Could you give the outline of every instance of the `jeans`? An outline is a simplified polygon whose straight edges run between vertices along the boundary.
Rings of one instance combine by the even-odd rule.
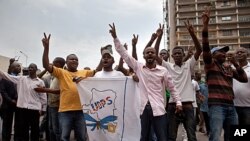
[[[177,114],[175,112],[176,108],[176,104],[174,103],[169,104],[167,112],[168,112],[167,116],[168,122],[168,141],[175,141],[177,137],[178,128],[180,123],[183,123],[185,129],[187,133],[188,140],[191,141],[197,141],[196,137],[195,128],[195,124],[194,109],[191,102],[187,102],[189,103],[182,103],[182,106],[183,110],[181,113]]]
[[[236,107],[236,109],[238,116],[239,125],[250,125],[250,107]]]
[[[83,111],[81,110],[77,110],[79,111],[71,111],[63,112],[59,112],[59,120],[61,132],[61,141],[69,141],[70,139],[71,128],[72,129],[74,129],[75,136],[77,141],[84,141],[88,140],[85,138],[87,137],[86,124],[84,117]]]
[[[51,141],[60,141],[60,137],[61,133],[60,131],[59,122],[58,111],[59,107],[48,107],[49,124],[50,140]]]
[[[149,138],[150,132],[151,127],[152,125],[155,132],[156,136],[158,140],[159,141],[167,141],[167,132],[166,128],[167,124],[166,118],[166,114],[165,114],[161,116],[153,116],[153,112],[151,107],[150,104],[147,104],[145,107],[145,108],[142,115],[141,116],[141,137],[140,141],[149,141],[150,137]]]
[[[238,119],[235,107],[233,106],[214,105],[213,105],[209,107],[209,114],[210,130],[210,134],[209,141],[219,141],[222,130],[222,127],[224,130],[224,141],[229,141],[230,133],[230,125],[237,125],[238,123]]]

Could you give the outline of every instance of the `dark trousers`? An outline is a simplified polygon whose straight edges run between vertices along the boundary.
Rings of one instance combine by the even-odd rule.
[[[140,141],[149,141],[150,139],[149,134],[150,136],[150,131],[152,125],[154,130],[158,141],[167,141],[167,132],[166,128],[167,126],[166,114],[165,114],[161,116],[153,116],[153,112],[150,104],[147,104],[145,107],[145,108],[142,115],[141,116],[141,137]]]
[[[196,137],[195,128],[195,124],[194,109],[192,105],[192,102],[183,102],[182,105],[183,110],[181,113],[177,114],[175,112],[176,108],[176,104],[174,103],[169,104],[167,112],[168,112],[167,116],[168,124],[168,140],[171,141],[175,141],[177,137],[178,128],[180,123],[183,123],[185,129],[187,133],[188,140],[191,141],[197,141]]]
[[[39,112],[38,110],[34,110],[21,108],[17,108],[16,113],[17,113],[17,117],[15,119],[15,141],[29,141],[29,137],[30,139],[30,141],[39,141],[39,116],[40,118]],[[30,132],[30,136],[29,134],[29,130],[31,130]]]
[[[13,120],[15,109],[15,107],[10,107],[7,109],[3,109],[2,114],[2,121],[3,119],[2,128],[2,141],[10,141],[11,137],[12,128]]]
[[[210,129],[209,119],[208,112],[202,112],[204,118],[205,124],[207,135],[209,135]]]

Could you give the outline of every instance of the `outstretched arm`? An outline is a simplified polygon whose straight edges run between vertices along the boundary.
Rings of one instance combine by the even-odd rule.
[[[138,40],[138,35],[133,34],[132,45],[132,57],[133,57],[137,60],[138,60],[137,56],[136,47]]]
[[[209,45],[208,34],[208,25],[210,17],[210,8],[206,8],[202,15],[203,27],[202,33],[202,37],[203,53],[203,60],[205,64],[211,64],[212,62],[212,56]]]
[[[34,88],[35,91],[42,94],[46,93],[59,94],[60,94],[60,90],[58,89],[45,88],[43,87],[38,86],[37,88]]]
[[[110,23],[109,25],[111,29],[109,31],[114,40],[115,48],[116,50],[128,65],[130,67],[135,71],[136,71],[137,67],[137,62],[133,57],[129,55],[127,51],[120,42],[118,38],[117,37],[116,31],[114,23],[111,25]]]
[[[194,56],[195,60],[198,60],[201,53],[202,53],[202,49],[198,39],[195,33],[194,34],[194,29],[192,23],[191,25],[188,19],[185,23],[184,21],[184,23],[186,27],[189,32],[190,36],[191,36],[195,46],[196,52],[195,50]]]
[[[37,75],[38,78],[42,78],[44,75],[45,73],[46,75],[47,70],[44,70]]]
[[[128,70],[123,67],[123,63],[124,65],[123,60],[120,56],[119,63],[117,68],[117,72],[118,71],[122,72],[125,76],[128,76],[129,75]],[[125,42],[124,46],[127,51],[127,45]]]
[[[159,48],[163,33],[164,25],[159,24],[159,27],[156,32],[157,36],[157,39],[155,44],[155,48],[157,56],[158,56],[159,52]]]
[[[158,53],[159,55],[159,48],[161,40],[163,34],[164,24],[162,27],[161,24],[159,24],[159,27],[156,32],[157,38],[156,45],[155,43],[155,48],[157,56],[156,59],[157,63],[161,65],[162,63],[162,59],[163,58],[159,57]]]
[[[156,39],[157,38],[157,34],[156,33],[152,33],[151,38],[145,47],[145,48],[150,47],[151,47],[153,43]]]
[[[48,38],[44,32],[44,38],[42,40],[43,45],[44,49],[43,56],[43,66],[48,72],[52,73],[53,69],[52,65],[49,64],[49,56],[48,58],[49,50],[49,44],[50,36],[52,35],[49,34]]]

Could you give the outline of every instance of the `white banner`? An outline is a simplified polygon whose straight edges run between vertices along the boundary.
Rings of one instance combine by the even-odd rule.
[[[140,139],[141,128],[140,121],[140,101],[139,90],[136,83],[131,79],[133,78],[123,77],[121,78],[88,78],[82,81],[77,85],[82,107],[86,121],[87,129],[90,141],[139,141]]]

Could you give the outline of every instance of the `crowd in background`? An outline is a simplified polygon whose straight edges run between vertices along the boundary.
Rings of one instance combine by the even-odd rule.
[[[128,44],[122,44],[117,35],[115,24],[109,24],[110,28],[109,32],[114,40],[115,49],[121,57],[117,66],[113,68],[115,62],[113,54],[112,45],[108,45],[101,48],[101,61],[95,69],[86,68],[82,70],[78,69],[78,58],[76,54],[69,54],[65,59],[61,57],[56,57],[51,63],[49,59],[50,37],[52,36],[44,34],[42,41],[44,49],[42,58],[44,71],[37,73],[38,67],[32,62],[27,69],[24,69],[21,76],[21,65],[14,59],[10,59],[9,69],[4,74],[5,70],[0,71],[0,82],[1,102],[0,115],[2,119],[2,141],[10,141],[14,132],[14,141],[38,141],[46,131],[46,141],[69,141],[72,129],[73,130],[76,141],[85,141],[89,140],[87,130],[76,84],[86,77],[111,78],[130,76],[137,82],[140,90],[141,103],[140,107],[141,115],[141,141],[176,141],[179,125],[182,124],[188,141],[196,141],[196,131],[202,132],[208,136],[210,141],[219,141],[223,130],[224,132],[224,140],[229,141],[230,137],[230,125],[250,125],[250,94],[248,90],[250,83],[250,63],[247,61],[248,53],[247,49],[241,47],[234,51],[230,51],[228,46],[209,47],[209,29],[210,9],[206,8],[201,18],[203,24],[201,44],[196,36],[195,31],[191,23],[187,20],[185,24],[194,44],[185,55],[183,48],[178,46],[174,47],[171,51],[171,55],[174,63],[168,62],[170,55],[170,51],[165,49],[159,50],[160,43],[162,38],[164,26],[160,24],[158,29],[152,35],[143,52],[144,64],[137,61],[136,45],[138,41],[138,35],[133,35],[132,44],[132,56],[127,51]],[[204,64],[204,71],[194,69],[202,53]],[[129,67],[128,69],[123,67],[124,61]],[[43,120],[40,119],[42,115]]]

